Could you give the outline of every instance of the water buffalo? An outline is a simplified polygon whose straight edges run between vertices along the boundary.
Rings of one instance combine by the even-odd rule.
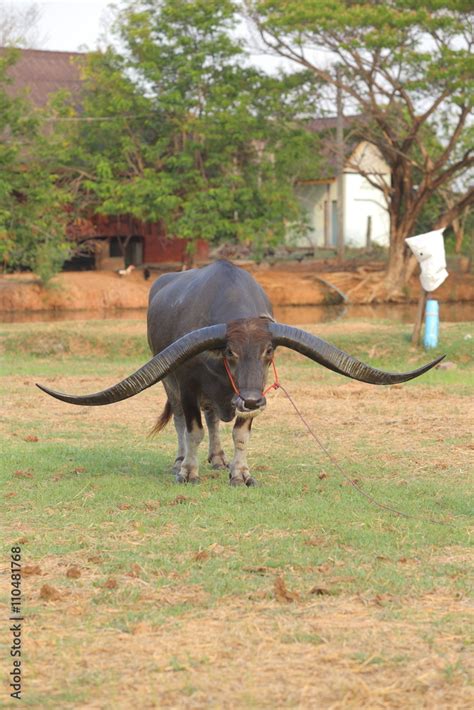
[[[271,305],[264,291],[248,273],[226,261],[221,260],[203,268],[164,275],[157,279],[150,290],[148,316],[148,341],[154,357],[133,374],[108,389],[94,394],[78,396],[56,392],[38,384],[45,393],[69,403],[89,406],[111,404],[133,396],[162,380],[167,396],[166,406],[154,430],[161,430],[173,415],[178,439],[178,450],[173,469],[178,482],[198,483],[198,448],[204,436],[201,414],[203,410],[209,433],[209,449],[208,460],[214,468],[226,468],[227,464],[219,436],[219,422],[236,420],[233,428],[234,456],[229,466],[231,485],[255,485],[255,480],[250,476],[246,455],[253,419],[264,410],[266,403],[264,388],[276,346],[284,346],[295,350],[331,370],[351,378],[373,384],[396,384],[417,377],[437,364],[441,357],[420,368],[406,373],[389,373],[368,366],[327,342],[300,329],[275,322]]]

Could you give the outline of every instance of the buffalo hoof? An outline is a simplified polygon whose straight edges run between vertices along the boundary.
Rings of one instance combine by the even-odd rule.
[[[221,470],[228,469],[228,464],[226,460],[223,451],[213,455],[208,458],[208,462],[210,463],[213,470]]]
[[[236,478],[230,478],[229,483],[232,487],[244,486],[245,484],[244,480],[242,478],[238,478],[234,477]]]
[[[176,458],[172,469],[172,473],[176,476],[180,475],[182,460],[183,462],[184,457],[179,457],[177,458]]]
[[[226,470],[228,469],[228,465],[224,463],[213,463],[211,466],[212,470]]]
[[[200,483],[200,478],[198,477],[187,478],[186,476],[180,473],[176,475],[176,482],[180,484],[185,484],[190,483],[188,484],[196,485]]]
[[[245,481],[245,485],[248,487],[254,487],[258,485],[257,480],[252,477],[249,476]]]

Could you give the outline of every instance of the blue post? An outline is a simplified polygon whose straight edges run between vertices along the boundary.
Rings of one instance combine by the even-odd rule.
[[[437,300],[432,299],[428,299],[426,303],[425,318],[425,326],[423,343],[426,350],[438,346],[439,322],[439,305]]]

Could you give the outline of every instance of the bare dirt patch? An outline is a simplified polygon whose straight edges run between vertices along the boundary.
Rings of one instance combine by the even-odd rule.
[[[55,277],[46,289],[33,274],[23,274],[0,276],[0,310],[5,312],[18,311],[92,310],[145,308],[147,306],[148,294],[151,282],[144,280],[142,275],[132,274],[126,277],[120,277],[114,272],[103,271],[99,272],[64,272]]]
[[[28,311],[33,312],[66,310],[99,311],[107,309],[135,309],[147,307],[149,289],[156,275],[146,282],[141,271],[136,271],[126,277],[121,277],[114,272],[102,271],[86,272],[64,272],[55,277],[48,288],[44,288],[33,274],[0,275],[0,312]],[[384,282],[384,273],[378,264],[361,267],[348,271],[323,271],[317,262],[308,262],[298,265],[271,267],[267,265],[244,265],[264,288],[274,306],[306,306],[341,302],[341,291],[354,304],[382,303],[388,300],[403,302],[417,300],[420,288],[418,276],[414,276],[405,293],[388,297]],[[437,291],[437,298],[442,301],[474,301],[474,275],[454,272]]]

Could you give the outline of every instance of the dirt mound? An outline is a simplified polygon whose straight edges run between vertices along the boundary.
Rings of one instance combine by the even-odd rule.
[[[22,311],[67,310],[95,310],[141,308],[147,306],[148,294],[151,281],[145,281],[142,275],[132,274],[126,277],[121,277],[114,272],[104,271],[92,272],[64,272],[55,277],[46,289],[33,274],[20,274],[1,276],[0,281],[0,311]]]
[[[54,278],[48,288],[43,287],[34,274],[20,274],[0,276],[0,312],[28,311],[33,312],[63,310],[104,310],[146,308],[150,286],[159,274],[154,275],[148,280],[144,280],[142,272],[138,271],[124,277],[110,271],[93,271],[89,272],[64,272]],[[405,293],[389,299],[384,284],[384,273],[377,264],[369,264],[351,271],[319,271],[316,262],[307,262],[301,264],[277,265],[273,267],[266,264],[259,266],[248,263],[241,265],[251,273],[266,291],[274,306],[296,306],[319,305],[340,303],[344,300],[356,304],[378,303],[390,300],[400,302],[417,300],[420,288],[418,277],[414,277]],[[442,301],[474,301],[474,276],[470,274],[452,273],[445,283],[437,290],[436,297]]]
[[[317,262],[306,262],[301,264],[276,265],[272,267],[265,264],[258,267],[254,265],[246,267],[265,289],[275,306],[296,306],[340,303],[343,299],[352,304],[364,304],[394,302],[400,303],[417,301],[420,293],[420,285],[418,276],[413,276],[407,288],[401,293],[395,294],[386,292],[385,275],[382,263],[376,262],[345,270],[334,271],[332,267],[326,271],[319,270]],[[452,272],[444,283],[436,292],[436,299],[446,302],[474,300],[474,275],[456,272]]]

